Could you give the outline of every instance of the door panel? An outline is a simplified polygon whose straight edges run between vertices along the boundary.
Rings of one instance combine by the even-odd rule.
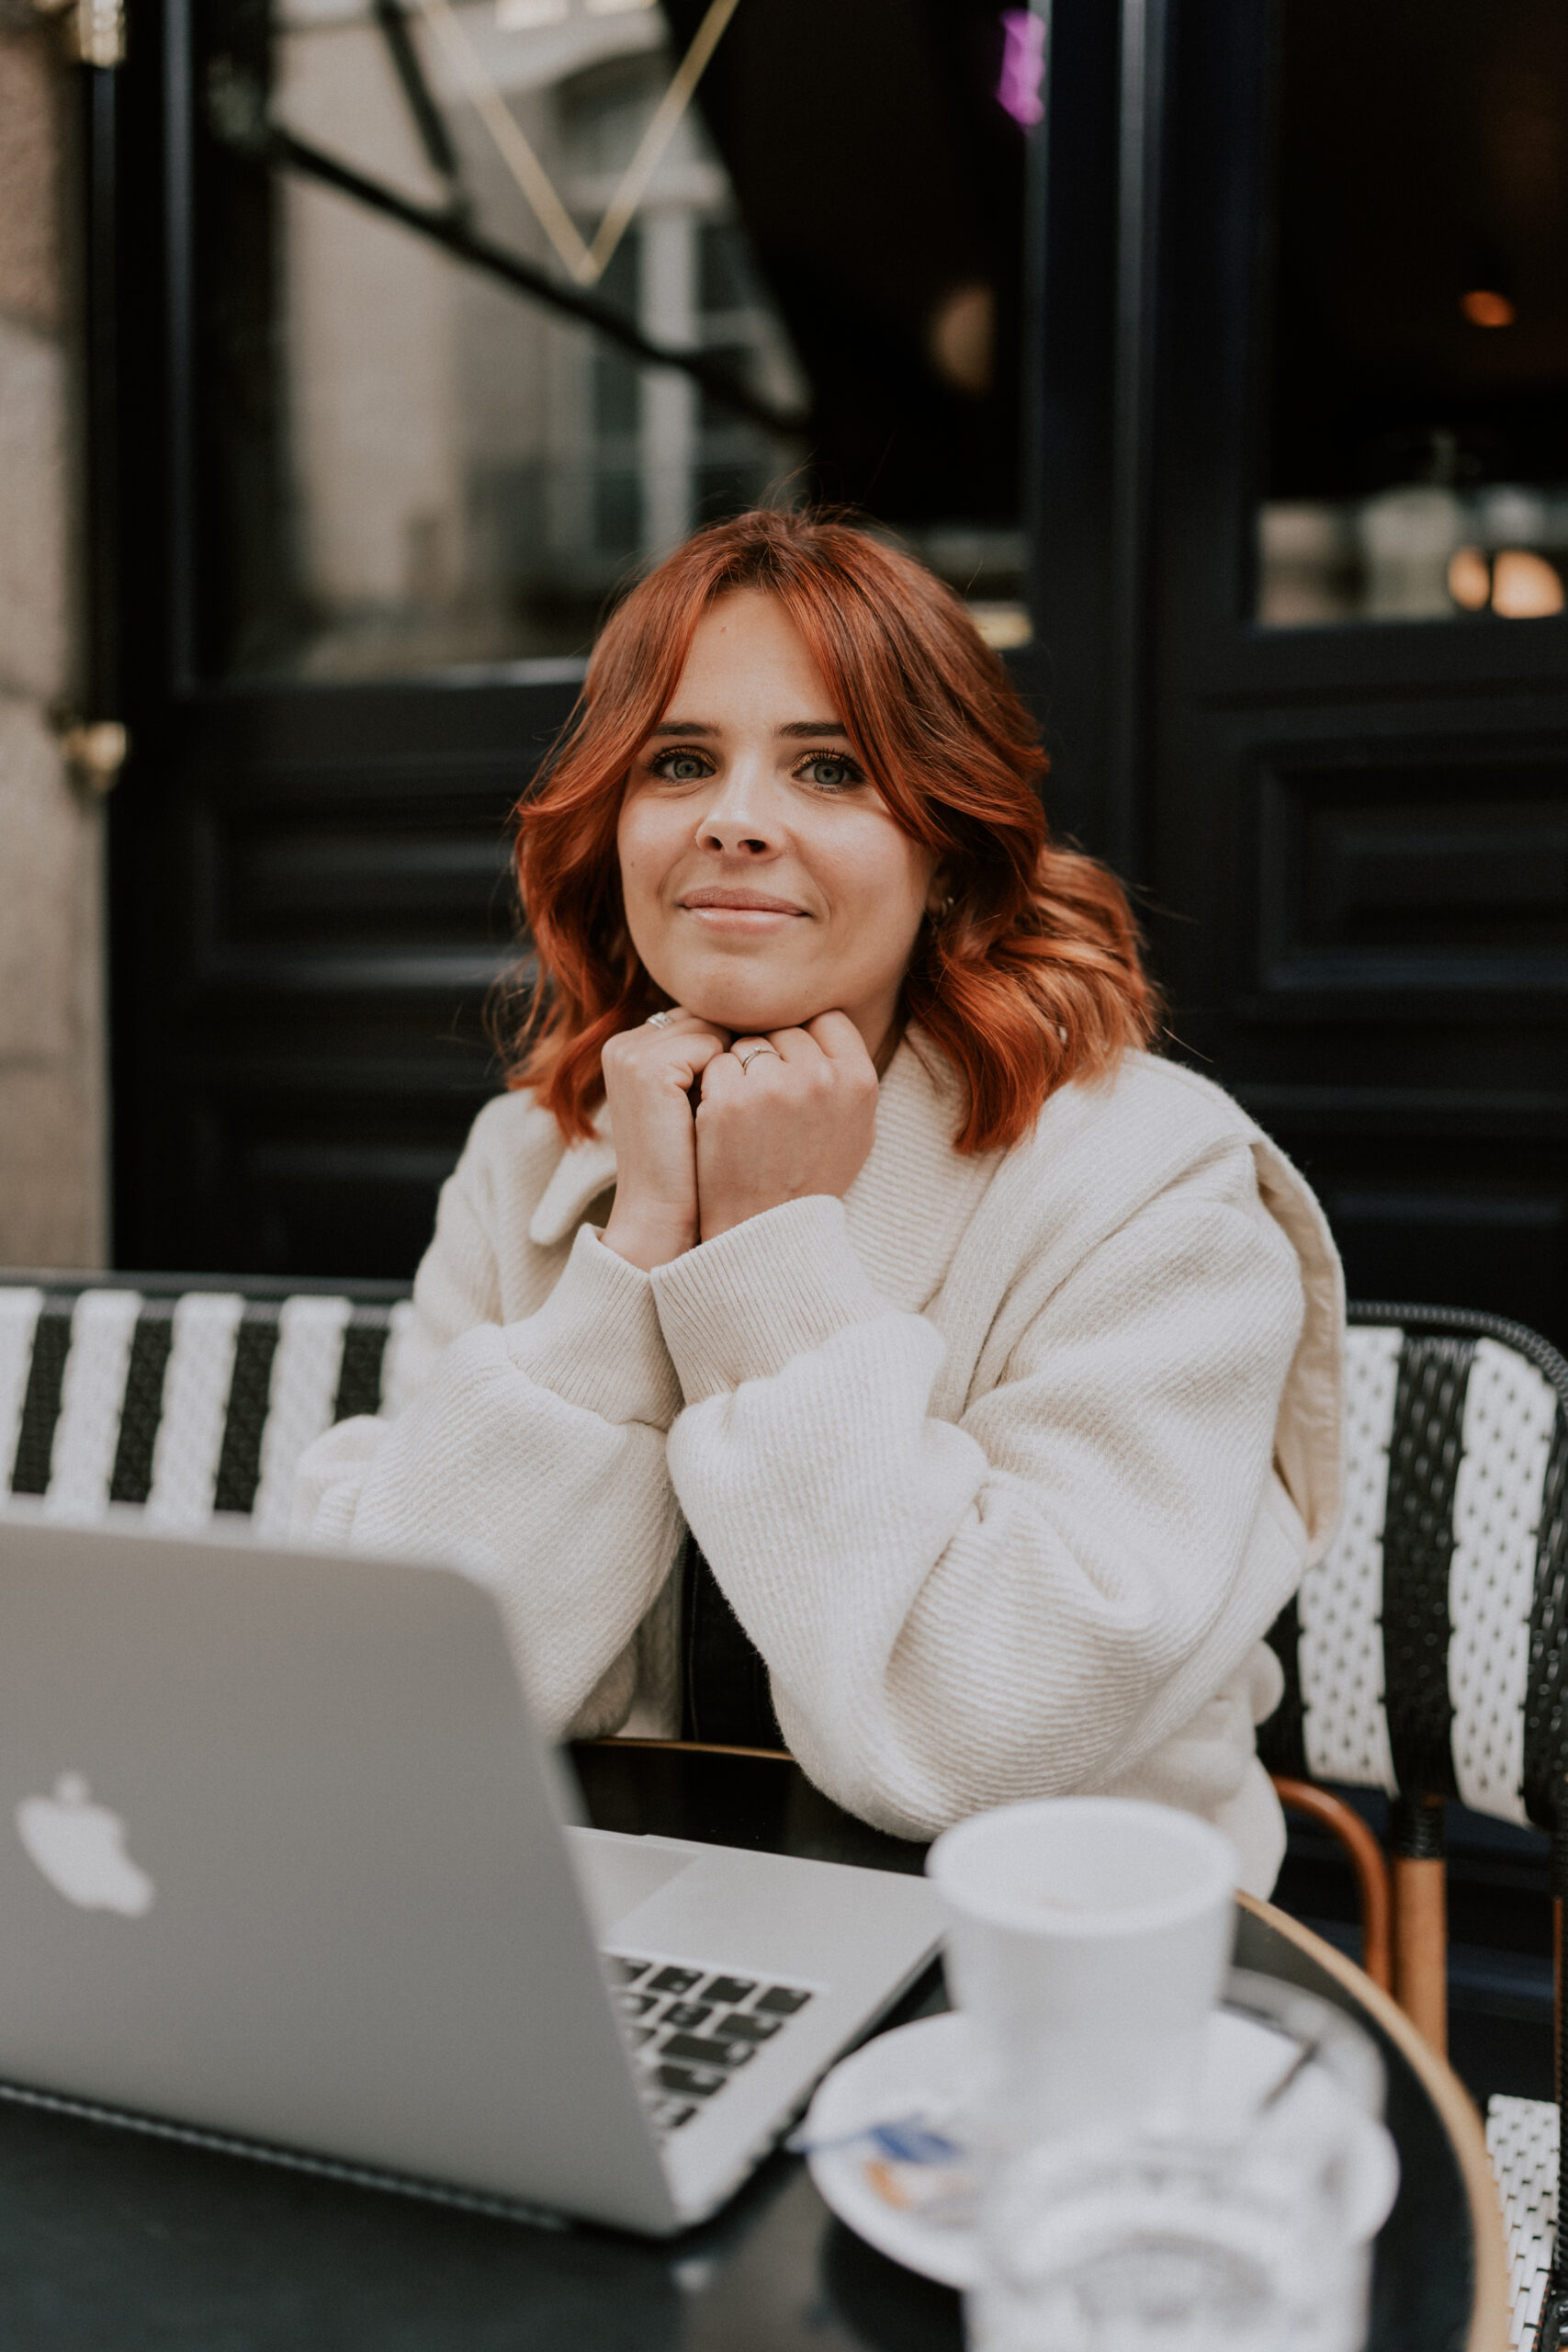
[[[540,751],[570,710],[570,686],[526,691],[398,689],[224,695],[186,715],[164,767],[157,806],[120,844],[118,1034],[139,1040],[134,1089],[119,1102],[122,1263],[282,1272],[406,1274],[428,1237],[436,1192],[479,1106],[500,1080],[487,1012],[522,966],[507,859],[511,811]]]
[[[1257,517],[1270,495],[1279,441],[1281,238],[1304,232],[1281,149],[1301,141],[1301,93],[1286,85],[1295,47],[1316,41],[1299,1],[1174,0],[1168,24],[1165,172],[1158,243],[1155,485],[1145,581],[1152,663],[1139,809],[1140,866],[1179,1049],[1234,1090],[1301,1162],[1325,1199],[1355,1293],[1493,1307],[1568,1340],[1568,623],[1470,614],[1450,595],[1426,618],[1372,616],[1393,590],[1363,568],[1336,624],[1275,625],[1255,618],[1255,599],[1280,594],[1259,569]],[[1370,0],[1351,13],[1385,74],[1407,52],[1413,106],[1434,75],[1461,114],[1465,105],[1429,26],[1402,0]],[[1483,479],[1464,493],[1374,477],[1333,497],[1371,541],[1392,514],[1445,521],[1492,494]],[[1495,469],[1568,466],[1568,334],[1526,437],[1506,438],[1512,412],[1498,395]],[[1408,424],[1476,436],[1485,423],[1473,388],[1438,368],[1402,379]],[[1420,470],[1432,451],[1390,441],[1382,424],[1321,461]],[[1456,348],[1463,285],[1427,289],[1432,348]],[[1471,47],[1531,14],[1530,0],[1488,11],[1479,1],[1464,20]],[[1448,546],[1407,563],[1399,594],[1430,600],[1449,560]],[[1375,187],[1387,160],[1358,152],[1346,186]],[[1334,346],[1340,382],[1361,363],[1344,342]],[[1540,101],[1568,114],[1568,74]],[[1549,412],[1559,419],[1556,444],[1535,430]],[[1451,169],[1480,169],[1458,140]],[[1407,343],[1427,329],[1401,312]]]
[[[1356,743],[1327,763],[1301,747],[1268,761],[1259,778],[1259,1011],[1280,996],[1352,1018],[1376,1019],[1392,1000],[1416,1015],[1438,999],[1459,1017],[1519,1016],[1529,997],[1568,993],[1568,759],[1550,750],[1501,758],[1497,745],[1478,747],[1468,758],[1446,739],[1425,751],[1409,741],[1375,764]]]

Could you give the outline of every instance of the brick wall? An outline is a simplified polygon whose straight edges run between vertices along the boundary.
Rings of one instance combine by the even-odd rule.
[[[73,67],[64,61],[57,25],[41,23],[25,0],[0,0],[0,1263],[95,1266],[106,1259],[104,1021],[102,1002],[102,811],[67,773],[51,713],[78,698],[73,587],[73,293],[64,226]]]

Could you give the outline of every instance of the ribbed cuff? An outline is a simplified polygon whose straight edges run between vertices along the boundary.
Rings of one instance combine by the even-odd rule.
[[[842,1204],[824,1194],[786,1204],[744,1222],[653,1272],[651,1286],[663,1337],[688,1406],[732,1390],[747,1380],[772,1377],[795,1357],[821,1345],[835,1333],[889,1311],[867,1278],[849,1240]]]
[[[581,1227],[555,1291],[535,1316],[507,1328],[504,1340],[514,1363],[533,1380],[565,1399],[617,1424],[636,1422],[668,1430],[682,1405],[681,1388],[661,1333],[649,1276],[604,1245],[595,1227]]]

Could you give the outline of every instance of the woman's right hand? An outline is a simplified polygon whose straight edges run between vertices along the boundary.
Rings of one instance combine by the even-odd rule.
[[[649,1272],[694,1248],[699,1237],[694,1115],[690,1094],[710,1061],[728,1047],[729,1035],[675,1007],[663,1026],[645,1024],[613,1036],[603,1049],[602,1062],[617,1166],[615,1201],[602,1240],[629,1262]]]

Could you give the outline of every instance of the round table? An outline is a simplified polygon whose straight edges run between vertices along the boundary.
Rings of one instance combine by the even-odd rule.
[[[585,2224],[551,2229],[478,2216],[0,2101],[0,2341],[44,2352],[961,2352],[959,2298],[896,2267],[853,2237],[824,2207],[801,2160],[778,2151],[714,2221],[675,2241],[651,2243]],[[1388,2113],[1404,2167],[1399,2199],[1377,2245],[1371,2352],[1504,2352],[1506,2261],[1479,2122],[1461,2086],[1383,1994],[1332,1950],[1271,1907],[1244,1901],[1238,1921],[1237,1962],[1295,1982],[1351,2011],[1376,2037],[1389,2071]],[[701,1838],[908,1871],[922,1854],[838,1813],[787,1760],[613,1744],[579,1752],[590,1815],[605,1827]],[[888,2023],[943,2006],[939,1973],[932,1970]]]

